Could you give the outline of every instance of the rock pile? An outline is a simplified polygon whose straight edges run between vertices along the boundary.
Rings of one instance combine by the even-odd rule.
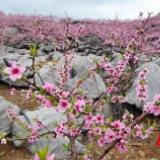
[[[89,36],[91,37],[86,37],[78,41],[78,50],[75,54],[73,60],[75,73],[74,77],[70,77],[68,83],[68,87],[69,91],[78,79],[83,77],[86,73],[93,65],[94,59],[101,60],[103,54],[109,55],[113,50],[116,54],[110,57],[110,62],[114,67],[121,58],[122,53],[123,55],[123,49],[113,46],[103,46],[102,44],[104,41],[100,38],[96,36]],[[60,81],[58,71],[57,69],[61,68],[62,64],[64,64],[64,58],[61,52],[57,51],[54,51],[54,45],[50,42],[42,43],[38,45],[37,55],[35,58],[35,62],[38,66],[40,63],[45,62],[45,65],[43,65],[39,68],[39,72],[44,82],[48,82],[53,83],[58,86]],[[150,72],[147,76],[148,93],[149,97],[145,103],[152,101],[154,96],[159,93],[160,84],[159,80],[160,70],[160,59],[153,56],[149,57],[150,63],[145,63],[146,56],[139,56],[139,60],[137,64],[136,74],[133,80],[133,84],[130,88],[127,93],[128,103],[135,105],[137,108],[141,108],[141,104],[136,98],[136,85],[138,78],[138,73],[142,70],[144,66],[147,67]],[[6,63],[2,60],[5,59],[10,63],[15,60],[18,64],[18,65],[26,67],[25,75],[29,81],[33,81],[32,64],[32,58],[30,54],[29,46],[34,44],[30,42],[23,42],[18,46],[14,47],[10,46],[2,46],[0,50],[0,68],[6,67]],[[5,110],[8,108],[12,108],[19,114],[21,110],[16,106],[9,103],[0,96],[0,133],[3,132],[11,133],[11,131],[14,136],[18,133],[24,136],[26,135],[22,128],[15,123],[12,124],[7,117]],[[96,74],[95,77],[96,80],[90,79],[86,79],[85,84],[82,89],[84,90],[85,95],[94,98],[92,99],[97,99],[104,93],[105,89],[105,84],[101,75],[102,74]],[[38,110],[26,112],[26,115],[31,119],[37,116],[47,124],[52,131],[53,128],[52,123],[66,118],[60,112],[58,116],[56,112],[53,108],[49,111],[45,108],[39,108]],[[63,157],[69,154],[69,153],[65,151],[61,152],[64,143],[68,143],[70,141],[66,138],[62,139],[58,136],[56,140],[52,142],[43,138],[38,140],[38,144],[40,148],[47,145],[52,146],[48,149],[50,153],[53,153],[57,156],[61,156]],[[29,87],[24,83],[14,82],[10,80],[8,76],[1,72],[0,73],[0,81],[10,84],[14,86]],[[25,144],[31,153],[34,153],[34,149],[35,147],[33,143],[29,144],[25,141],[16,141],[14,143],[16,147],[20,147]],[[84,151],[84,146],[78,142],[76,143],[78,152],[81,153]],[[106,104],[105,109],[105,113],[108,118],[111,114],[111,110]],[[36,73],[35,78],[36,84],[43,85],[38,75]],[[24,115],[18,115],[21,120],[26,121]],[[54,73],[50,66],[55,68]],[[31,121],[33,127],[35,122]]]

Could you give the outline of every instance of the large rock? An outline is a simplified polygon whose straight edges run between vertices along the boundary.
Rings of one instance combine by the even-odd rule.
[[[56,68],[54,71],[49,65],[44,65],[39,71],[39,75],[40,75],[44,83],[47,82],[52,83],[53,83],[58,86],[59,86],[60,82],[59,74]],[[37,73],[35,75],[35,81],[37,85],[42,85],[43,83],[42,83],[40,78],[39,77]]]
[[[47,45],[43,50],[45,53],[48,53],[53,51],[54,49],[54,45],[52,44]]]
[[[146,76],[147,81],[148,91],[147,93],[148,97],[145,101],[144,104],[146,104],[148,102],[153,101],[153,99],[155,95],[160,93],[160,83],[159,79],[160,71],[160,67],[156,64],[152,62],[148,63],[146,63],[142,65],[138,68],[136,70],[137,76],[139,72],[143,70],[143,67],[145,67],[149,70],[149,74],[148,72]],[[137,81],[141,78],[137,77],[134,81],[133,85],[132,86],[128,92],[127,96],[128,98],[128,103],[135,105],[136,105],[137,108],[141,108],[142,110],[142,105],[140,101],[139,101],[136,96],[137,90],[136,92]]]
[[[90,36],[92,37],[88,37],[87,42],[88,43],[93,46],[99,46],[103,41],[100,37],[96,36]]]
[[[72,87],[76,84],[77,80],[86,76],[87,75],[87,71],[93,66],[93,59],[92,61],[90,56],[90,59],[88,56],[88,58],[76,55],[73,59],[72,61],[74,65],[74,69],[76,73],[76,75],[72,78],[69,79],[68,84],[68,89],[71,90],[72,90]],[[84,92],[85,95],[94,98],[98,98],[101,94],[105,92],[105,85],[103,81],[99,75],[97,74],[95,74],[95,79],[91,78],[87,78],[85,81],[85,84],[80,87]],[[97,57],[99,56],[94,56]]]
[[[0,96],[0,133],[5,133],[3,132],[8,133],[12,132],[11,131],[12,122],[9,120],[8,115],[6,112],[7,109],[13,109],[15,113],[16,112],[18,115],[20,111],[20,108],[18,106],[14,105],[11,103],[10,103],[4,99],[4,98]]]
[[[22,41],[20,45],[17,46],[18,49],[24,49],[22,48],[26,49],[30,49],[29,48],[34,46],[34,43],[31,41]]]
[[[46,124],[48,130],[53,131],[54,129],[54,124],[55,122],[59,122],[63,120],[66,120],[66,116],[63,115],[63,113],[57,113],[57,111],[53,108],[47,109],[46,107],[42,107],[38,109],[40,110],[30,111],[29,111],[25,113],[29,119],[33,127],[36,127],[35,123],[33,120],[37,115],[38,117],[38,119],[44,123],[42,124]],[[55,140],[51,141],[50,139],[42,138],[41,138],[36,141],[39,149],[43,147],[49,146],[49,154],[53,154],[54,153],[56,157],[62,157],[70,155],[70,152],[69,152],[65,150],[61,150],[64,148],[63,144],[67,144],[69,143],[69,139],[67,137],[63,138],[61,136],[57,136],[57,137]],[[28,143],[27,140],[23,140],[25,141],[14,141],[14,145],[17,147],[21,147],[22,145],[27,146],[27,149],[33,154],[35,153],[34,149],[36,148],[34,143]],[[18,135],[17,134],[21,135],[21,138],[23,138],[27,136],[27,132],[23,130],[23,128],[15,123],[13,123],[12,130],[12,135]],[[84,151],[85,147],[82,145],[77,141],[76,142],[77,153],[82,154]],[[19,117],[23,122],[27,122],[24,116],[19,116]],[[43,128],[42,128],[38,131],[41,132],[47,132],[47,130]],[[17,137],[13,136],[12,139],[16,138]]]

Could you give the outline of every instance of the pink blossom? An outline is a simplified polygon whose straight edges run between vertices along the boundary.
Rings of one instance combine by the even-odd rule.
[[[107,143],[109,143],[113,141],[114,139],[115,141],[115,132],[114,132],[109,128],[105,133],[105,137],[104,137]]]
[[[27,94],[26,95],[26,99],[29,99],[31,95],[32,91],[33,90],[28,90]]]
[[[74,107],[76,112],[76,113],[81,112],[82,112],[83,108],[82,110],[82,106],[86,105],[85,104],[85,101],[83,100],[77,100],[75,103]]]
[[[42,105],[47,107],[48,109],[52,107],[53,103],[53,101],[44,99],[43,98]]]
[[[149,137],[147,133],[143,133],[145,134],[141,134],[140,137],[143,139],[145,139]]]
[[[90,155],[85,155],[84,158],[84,160],[94,160],[92,156]]]
[[[42,122],[40,121],[35,121],[35,123],[38,129],[40,129],[40,128],[42,124]]]
[[[14,95],[14,92],[17,90],[14,88],[12,88],[10,94],[10,95]]]
[[[128,150],[126,145],[127,143],[127,141],[124,141],[123,138],[118,144],[117,142],[116,146],[120,152],[121,153],[123,153],[127,151]]]
[[[100,147],[104,147],[105,142],[103,138],[102,138],[98,140],[98,144]]]
[[[125,126],[123,122],[120,122],[120,120],[117,121],[113,122],[112,121],[111,126],[112,126],[116,128],[118,130],[123,130],[121,129],[125,128]]]
[[[42,85],[42,88],[47,90],[47,92],[51,92],[54,88],[55,87],[54,84],[51,84],[47,82],[46,81],[43,87]]]
[[[98,115],[95,116],[95,120],[97,124],[98,123],[103,124],[104,122],[103,118],[104,120],[104,116],[102,116],[98,114]]]
[[[21,79],[22,77],[22,75],[25,71],[26,70],[25,67],[21,66],[19,67],[15,61],[12,61],[12,63],[11,67],[8,67],[4,69],[5,72],[9,74],[12,81],[16,81],[17,79]]]
[[[77,135],[77,131],[79,131],[77,129],[74,129],[70,130],[70,135],[73,136]]]
[[[71,104],[67,102],[69,101],[62,99],[59,101],[59,105],[57,107],[63,110],[64,111],[65,111],[71,107]]]
[[[85,117],[86,124],[88,124],[92,123],[93,119],[94,121],[94,115],[93,117],[92,113],[88,113],[90,114],[86,116]]]
[[[28,139],[28,143],[29,143],[33,142],[37,140],[37,137],[35,136],[30,136]]]

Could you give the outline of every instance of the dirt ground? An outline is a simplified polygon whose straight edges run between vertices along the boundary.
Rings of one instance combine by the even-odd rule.
[[[129,143],[128,152],[124,153],[126,154],[121,154],[114,148],[109,152],[107,160],[160,160],[160,146],[157,146],[158,139],[160,134],[160,117],[156,117],[150,116],[150,118],[152,122],[156,119],[157,126],[153,133],[152,138],[146,139],[147,140],[137,139],[132,139]],[[11,142],[4,145],[0,145],[0,152],[5,152],[3,156],[0,156],[0,160],[32,160],[34,156],[29,153],[29,151],[24,148],[16,148]],[[40,105],[36,102],[32,102],[31,99],[26,100],[26,99],[21,97],[19,93],[13,96],[10,96],[10,87],[4,83],[0,82],[0,96],[4,97],[4,98],[20,107],[22,110],[26,109],[33,110]],[[99,155],[95,153],[97,150],[102,151],[99,147],[95,144],[92,152],[95,158]],[[71,156],[67,158],[63,159],[64,160],[71,160]]]

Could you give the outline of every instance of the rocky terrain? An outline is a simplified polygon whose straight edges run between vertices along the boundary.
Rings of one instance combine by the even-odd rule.
[[[116,68],[118,61],[121,60],[125,50],[122,44],[118,46],[110,43],[110,39],[104,38],[98,31],[98,34],[83,34],[76,43],[72,44],[71,48],[78,47],[74,54],[72,61],[74,65],[68,84],[68,91],[71,91],[72,87],[76,84],[76,81],[86,75],[89,68],[93,67],[94,59],[101,60],[103,55],[110,56],[109,61],[112,66]],[[130,107],[134,110],[138,109],[140,113],[143,109],[141,104],[136,97],[136,89],[137,81],[139,80],[138,73],[142,71],[145,66],[149,71],[146,77],[148,88],[148,97],[144,104],[153,100],[155,95],[160,93],[160,83],[159,79],[160,75],[160,61],[158,49],[160,43],[158,42],[159,38],[159,28],[157,23],[154,23],[154,27],[151,22],[144,28],[150,30],[146,27],[154,28],[154,34],[150,35],[152,44],[157,45],[154,49],[155,54],[150,54],[142,55],[141,53],[137,53],[138,60],[134,67],[135,74],[133,75],[131,83],[126,84],[127,91],[126,91],[128,99],[124,106]],[[20,106],[20,103],[15,104],[13,99],[9,100],[3,93],[7,89],[2,87],[0,93],[0,133],[5,132],[13,138],[17,138],[17,134],[23,135],[22,139],[26,136],[26,132],[19,126],[15,122],[13,123],[9,120],[5,110],[12,108],[18,114],[20,119],[33,126],[35,125],[33,119],[38,115],[41,121],[43,121],[49,128],[53,128],[53,122],[59,121],[66,118],[62,113],[57,113],[54,108],[49,109],[45,108],[38,103],[34,103],[32,108]],[[53,83],[57,86],[61,85],[58,71],[65,62],[63,54],[63,49],[55,50],[56,42],[49,40],[45,40],[37,44],[37,54],[35,58],[35,63],[38,67],[38,71],[35,75],[35,81],[37,85],[42,85],[42,81]],[[8,39],[6,39],[0,49],[0,68],[7,67],[6,60],[10,65],[12,61],[16,61],[19,66],[24,66],[26,69],[25,76],[29,82],[33,82],[33,72],[32,65],[33,59],[30,53],[29,47],[34,45],[33,40],[28,40],[26,39],[17,43],[7,43]],[[58,137],[53,141],[42,138],[36,142],[28,144],[27,140],[22,141],[18,140],[13,142],[14,146],[18,148],[25,147],[30,153],[34,154],[34,148],[38,146],[40,148],[49,145],[49,153],[54,153],[57,158],[62,158],[70,155],[70,153],[66,151],[62,151],[63,145],[69,142],[68,138]],[[84,92],[85,96],[93,98],[95,101],[99,99],[101,95],[105,92],[105,83],[104,79],[108,74],[102,70],[95,74],[95,80],[88,78],[85,81],[85,85],[81,88]],[[9,76],[0,71],[0,83],[7,84],[20,90],[20,88],[26,89],[31,87],[28,83],[24,83],[10,80]],[[20,30],[26,29],[19,25],[16,27],[9,26],[5,31],[3,29],[3,36],[7,37],[11,37],[16,39],[19,35]],[[149,155],[149,160],[155,160],[159,158],[157,153],[160,151],[159,147],[154,155],[150,156],[148,152],[144,156],[142,152],[146,153],[143,148],[138,150],[134,156],[133,152],[132,159],[135,155],[135,159],[138,154],[140,155],[138,159],[147,159]],[[78,153],[82,154],[85,148],[84,142],[81,143],[83,137],[78,137],[76,144]],[[112,116],[114,111],[109,105],[105,105],[104,109],[106,118]],[[83,118],[79,118],[76,123],[79,125]],[[123,26],[130,24],[129,22],[125,22],[121,25]],[[151,19],[153,22],[157,22],[156,17]],[[125,155],[125,159],[130,159],[129,155]],[[137,143],[142,147],[143,142]],[[157,138],[158,134],[154,132],[155,137]],[[42,76],[39,78],[38,72]],[[136,146],[137,142],[133,141]],[[155,143],[150,146],[154,147]],[[130,65],[126,67],[130,69]],[[25,99],[23,104],[27,102]],[[113,51],[115,54],[111,55]],[[10,103],[9,101],[13,102],[14,104]],[[158,123],[159,125],[159,120],[157,117]],[[73,21],[72,24],[76,24]],[[77,22],[81,24],[83,22]],[[149,144],[151,142],[145,142]],[[112,153],[115,153],[114,149]],[[117,25],[121,22],[116,23]],[[123,159],[124,157],[119,156]],[[9,92],[8,95],[10,98]]]

